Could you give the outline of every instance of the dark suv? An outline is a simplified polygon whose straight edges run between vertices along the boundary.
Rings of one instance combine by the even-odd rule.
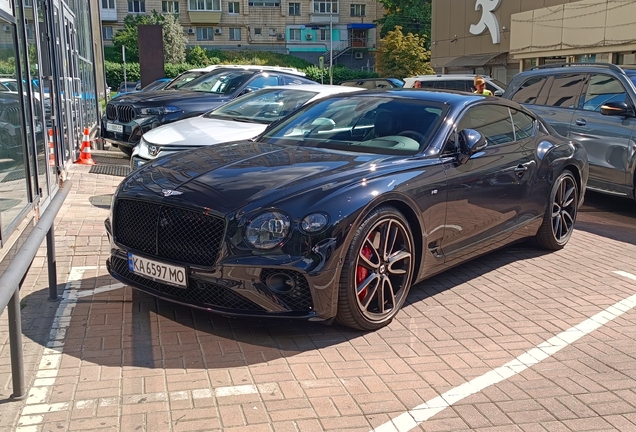
[[[119,148],[130,157],[134,148],[138,143],[143,133],[158,126],[205,113],[239,96],[264,87],[295,84],[317,84],[316,82],[305,78],[304,74],[280,70],[273,67],[263,67],[263,69],[232,67],[216,69],[193,80],[174,90],[166,90],[130,93],[111,100],[106,107],[106,114],[101,121],[101,138]]]
[[[576,140],[584,145],[589,159],[589,179],[587,187],[592,190],[635,198],[636,134],[636,66],[621,66],[599,63],[570,63],[566,64],[540,66],[516,75],[504,93],[505,97],[521,103],[539,115],[556,129],[560,134]]]

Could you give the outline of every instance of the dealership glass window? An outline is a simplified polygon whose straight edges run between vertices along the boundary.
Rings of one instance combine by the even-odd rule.
[[[7,235],[29,202],[29,179],[27,175],[27,161],[28,155],[23,117],[25,98],[22,93],[4,92],[0,94],[0,160],[4,160],[0,167],[0,226],[2,230],[2,238]],[[0,62],[5,64],[6,69],[3,74],[6,78],[19,82],[20,78],[16,64],[17,42],[16,29],[15,25],[0,19],[0,23],[5,31],[0,32],[0,44],[10,49],[0,50]]]
[[[338,13],[338,1],[331,2],[333,1],[313,1],[314,6],[313,9],[314,13]]]
[[[614,78],[606,75],[599,74],[591,75],[585,94],[580,103],[583,110],[600,112],[601,105],[610,102],[626,102],[628,97],[622,84]]]
[[[102,27],[102,31],[103,39],[106,40],[112,40],[113,34],[113,27],[111,26],[104,26]]]
[[[221,12],[221,0],[189,0],[189,11],[216,11]]]
[[[213,28],[211,27],[197,27],[196,32],[197,36],[197,40],[214,40],[213,32]]]
[[[512,97],[512,100],[519,103],[534,104],[537,100],[539,94],[542,88],[547,80],[547,76],[535,76],[537,77],[532,77],[523,82],[519,88]]]
[[[240,12],[240,3],[238,2],[228,2],[228,13],[231,14],[239,14]]]
[[[289,40],[292,41],[300,41],[301,37],[301,29],[299,28],[293,28],[289,30]]]
[[[289,15],[292,16],[297,16],[301,15],[301,4],[299,3],[289,3]]]
[[[165,13],[169,13],[178,14],[179,12],[179,2],[177,1],[162,1],[162,12]]]
[[[575,108],[580,95],[585,75],[578,74],[559,75],[554,78],[546,103],[546,105],[550,106],[568,108]]]
[[[331,40],[330,35],[330,29],[320,29],[319,32],[319,40],[322,41],[327,41]]]
[[[240,41],[241,39],[241,29],[239,28],[229,28],[229,39],[233,41]]]
[[[143,0],[129,0],[128,3],[128,12],[131,13],[145,13],[145,1]]]
[[[366,5],[362,4],[351,4],[350,13],[351,16],[366,16]]]
[[[109,9],[113,10],[116,9],[115,0],[101,0],[101,8],[104,9]]]

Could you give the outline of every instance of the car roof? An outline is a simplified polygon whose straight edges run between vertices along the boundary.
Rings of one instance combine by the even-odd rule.
[[[197,68],[188,70],[188,72],[209,72],[213,71],[217,69],[233,69],[256,70],[264,70],[271,71],[286,72],[292,74],[302,76],[307,75],[295,68],[289,67],[270,66],[256,65],[211,65],[206,67],[201,68]]]
[[[432,80],[455,79],[468,79],[473,80],[477,75],[471,74],[439,74],[435,75],[423,75],[408,77],[404,79]],[[490,76],[484,75],[479,75],[486,80],[492,79]]]
[[[617,65],[609,63],[596,63],[572,62],[570,63],[563,63],[535,66],[520,73],[524,76],[533,75],[547,75],[577,72],[589,73],[603,71],[613,71],[619,74],[628,75],[632,75],[636,73],[636,65]]]
[[[292,89],[308,91],[317,92],[321,94],[336,94],[352,92],[361,91],[367,90],[366,89],[354,87],[349,87],[334,85],[308,84],[294,84],[292,85],[286,85],[265,87],[265,89],[270,89],[274,88],[279,89]]]
[[[473,101],[488,99],[495,101],[504,101],[507,105],[508,100],[503,100],[499,97],[487,96],[465,92],[446,90],[423,89],[401,88],[392,88],[394,89],[372,90],[366,90],[362,95],[365,97],[384,97],[389,96],[400,97],[404,97],[440,103],[457,104],[464,104]]]

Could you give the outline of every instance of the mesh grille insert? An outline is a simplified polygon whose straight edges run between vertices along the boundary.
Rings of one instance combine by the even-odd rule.
[[[273,274],[284,274],[293,279],[295,283],[294,288],[287,292],[275,292],[274,294],[292,310],[297,311],[309,311],[313,309],[313,304],[308,282],[304,276],[298,272],[290,270],[268,269],[263,269],[260,278],[262,283],[265,284],[268,277]]]

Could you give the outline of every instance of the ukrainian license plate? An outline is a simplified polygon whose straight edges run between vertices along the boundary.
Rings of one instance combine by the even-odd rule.
[[[106,124],[106,130],[112,132],[122,133],[123,131],[123,125],[116,124],[108,122]]]
[[[132,253],[128,253],[128,263],[130,271],[141,276],[145,277],[179,287],[186,288],[187,284],[186,277],[186,270],[184,266],[177,266],[156,261],[134,255]]]

